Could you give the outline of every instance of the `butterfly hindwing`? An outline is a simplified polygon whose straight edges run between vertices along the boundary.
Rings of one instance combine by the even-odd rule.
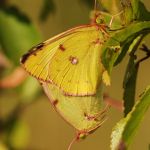
[[[24,67],[30,74],[34,76],[40,80],[53,83],[63,91],[67,95],[76,95],[81,96],[88,95],[92,95],[96,93],[96,90],[101,78],[102,73],[104,69],[101,60],[101,49],[103,38],[102,32],[94,26],[87,25],[78,27],[65,32],[36,46],[30,51],[22,57],[22,63]]]
[[[97,91],[96,95],[92,96],[79,97],[75,96],[64,96],[56,86],[52,84],[48,83],[44,82],[46,83],[42,83],[44,90],[52,104],[54,108],[63,118],[66,121],[76,129],[79,133],[82,132],[88,133],[94,130],[100,126],[104,121],[106,119],[105,112],[103,106],[103,101],[102,103],[103,95],[102,97],[103,89],[103,85],[101,84]],[[104,110],[104,113],[101,112],[103,112]]]

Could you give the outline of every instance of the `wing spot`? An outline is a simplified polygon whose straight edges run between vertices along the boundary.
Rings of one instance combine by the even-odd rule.
[[[43,50],[42,49],[45,45],[45,43],[42,43],[38,44],[38,45],[31,48],[27,53],[23,55],[21,59],[21,63],[24,64],[30,55],[32,55],[36,56],[36,52],[39,50]]]
[[[38,45],[33,48],[33,50],[41,50],[45,44],[46,43],[39,43]]]
[[[21,58],[21,60],[20,60],[22,64],[24,64],[30,55],[29,51],[28,53],[23,55]]]
[[[61,51],[65,51],[66,49],[62,43],[61,45],[60,43],[59,48]]]
[[[78,64],[79,61],[78,60],[76,57],[70,56],[69,59],[70,62],[74,65]]]
[[[99,38],[98,38],[91,43],[95,44],[103,44],[103,41]]]
[[[53,106],[56,106],[58,103],[58,99],[56,99],[52,102]]]
[[[97,119],[96,118],[96,116],[92,115],[88,115],[85,111],[84,114],[85,119],[89,121]]]

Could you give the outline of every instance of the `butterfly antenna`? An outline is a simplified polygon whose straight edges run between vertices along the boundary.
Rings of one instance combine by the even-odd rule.
[[[67,150],[71,150],[71,149],[73,145],[77,140],[77,139],[76,135],[70,143]]]
[[[123,10],[118,13],[114,15],[113,14],[109,23],[109,27],[113,26],[112,25],[112,23],[115,17],[118,16],[123,13]]]

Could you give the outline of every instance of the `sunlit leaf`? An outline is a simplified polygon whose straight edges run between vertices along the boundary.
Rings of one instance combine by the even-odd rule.
[[[124,118],[119,121],[114,128],[111,135],[111,150],[115,150],[120,148],[120,149],[122,148],[123,150],[128,148],[131,143],[140,124],[142,120],[150,105],[150,87],[148,87],[142,95],[141,99],[137,102],[130,113]]]

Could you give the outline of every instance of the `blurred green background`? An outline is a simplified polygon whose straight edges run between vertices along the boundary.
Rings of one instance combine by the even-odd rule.
[[[54,110],[50,104],[48,99],[42,91],[38,85],[38,82],[30,77],[30,78],[26,80],[33,80],[30,82],[25,81],[21,86],[13,88],[5,89],[0,89],[0,121],[3,120],[7,122],[8,118],[15,117],[12,115],[16,110],[14,109],[19,108],[19,113],[17,113],[19,120],[11,121],[7,123],[8,127],[5,132],[0,130],[0,150],[5,150],[5,148],[2,148],[1,143],[4,147],[4,142],[10,147],[7,149],[28,150],[66,150],[68,145],[72,139],[75,135],[75,130],[64,121]],[[40,22],[39,18],[43,4],[43,0],[9,0],[8,3],[17,7],[22,12],[28,16],[35,26],[36,30],[40,33],[38,41],[42,41],[47,39],[61,32],[78,25],[85,24],[89,23],[89,14],[92,7],[87,6],[86,0],[53,0],[54,7],[50,8],[51,12],[44,22],[42,19]],[[72,150],[109,150],[110,141],[110,137],[111,131],[114,126],[120,119],[124,114],[112,107],[109,112],[109,119],[95,132],[91,135],[86,138],[86,140],[80,141],[73,145]],[[128,57],[126,57],[123,62],[114,68],[112,75],[112,84],[110,88],[106,88],[106,92],[112,97],[118,99],[116,100],[121,100],[123,91],[122,86],[123,77],[127,63]],[[132,150],[148,150],[148,146],[150,143],[150,132],[149,128],[150,124],[150,109],[143,121],[137,134],[130,148]],[[147,61],[141,63],[139,73],[138,75],[136,97],[137,99],[146,86],[150,83],[150,60],[145,60]],[[9,74],[15,67],[10,67],[11,69],[4,69],[4,73],[0,77],[3,78],[5,74]],[[150,4],[149,0],[143,0],[146,6],[150,11]],[[145,38],[145,42],[148,46],[150,42],[149,37]],[[24,54],[27,49],[20,53]],[[139,51],[139,55],[143,55]],[[31,95],[28,93],[36,93]],[[116,15],[116,12],[112,13]],[[21,41],[15,41],[19,43]],[[22,98],[23,94],[25,96]]]

